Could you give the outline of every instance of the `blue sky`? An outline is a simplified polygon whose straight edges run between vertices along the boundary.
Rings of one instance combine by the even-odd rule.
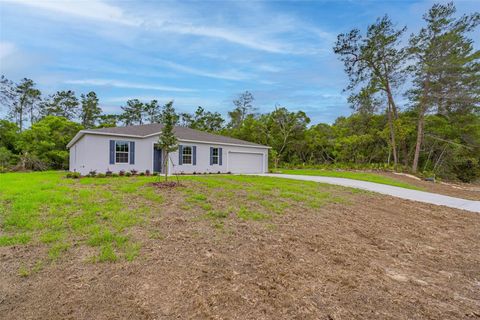
[[[305,110],[314,123],[334,121],[337,116],[351,114],[342,90],[347,81],[342,66],[331,50],[337,34],[356,27],[363,30],[378,17],[388,14],[399,26],[408,25],[408,35],[422,27],[421,15],[432,5],[432,1],[238,1],[118,1],[82,0],[78,1],[0,0],[0,73],[15,81],[25,77],[33,78],[44,94],[71,88],[79,95],[92,90],[98,94],[102,108],[108,113],[117,113],[126,100],[133,98],[144,100],[156,99],[163,103],[174,98],[177,110],[191,112],[198,106],[224,114],[232,108],[232,100],[238,93],[248,90],[254,94],[259,112],[271,111],[278,104],[293,110]],[[459,13],[469,13],[480,8],[480,1],[455,2]]]

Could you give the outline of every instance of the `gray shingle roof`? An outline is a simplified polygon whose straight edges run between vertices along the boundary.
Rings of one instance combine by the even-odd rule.
[[[185,127],[178,126],[174,129],[176,137],[180,140],[192,140],[228,144],[235,144],[249,146],[259,146],[268,147],[262,145],[230,137],[210,133]],[[140,125],[121,127],[104,128],[84,130],[84,133],[88,133],[111,134],[144,137],[156,134],[161,132],[163,126],[160,124],[147,124],[145,125]]]

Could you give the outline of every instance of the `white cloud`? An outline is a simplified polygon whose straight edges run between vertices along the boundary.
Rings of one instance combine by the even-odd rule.
[[[10,42],[1,41],[0,44],[0,60],[2,60],[2,61],[13,54],[16,50],[16,45]]]
[[[182,88],[169,86],[153,85],[136,83],[120,81],[115,80],[111,79],[85,79],[81,80],[68,80],[64,82],[67,84],[74,84],[88,86],[106,86],[122,88],[138,89],[147,90],[165,91],[180,92],[193,92],[198,90],[187,88]]]
[[[235,70],[231,70],[218,72],[212,72],[206,71],[191,67],[183,65],[169,61],[161,60],[160,63],[162,65],[177,71],[199,76],[212,78],[238,81],[243,80],[250,78],[248,74]]]
[[[69,15],[87,19],[112,22],[127,25],[137,26],[140,25],[141,21],[137,19],[132,19],[132,17],[126,17],[124,11],[120,8],[98,0],[87,0],[89,1],[71,0],[56,1],[50,0],[1,0],[5,3],[10,3],[33,7],[45,10]]]
[[[314,54],[322,51],[318,48],[306,46],[298,46],[296,41],[292,43],[284,39],[280,40],[277,36],[281,36],[288,32],[299,34],[309,33],[320,38],[328,38],[329,34],[320,30],[307,26],[300,20],[290,16],[280,16],[275,19],[271,19],[271,13],[267,11],[270,23],[265,23],[265,17],[262,11],[253,18],[261,21],[248,21],[247,26],[234,28],[229,25],[218,25],[196,12],[184,12],[177,6],[166,6],[150,12],[135,7],[137,15],[132,13],[133,9],[127,11],[118,6],[113,5],[100,0],[90,0],[86,1],[74,0],[1,0],[5,3],[17,4],[80,18],[142,28],[146,32],[160,32],[202,37],[221,40],[248,48],[271,53],[294,54]]]

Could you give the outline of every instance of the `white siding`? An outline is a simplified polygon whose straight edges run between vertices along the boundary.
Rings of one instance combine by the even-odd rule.
[[[154,136],[142,139],[116,136],[86,134],[70,148],[70,171],[76,171],[85,176],[89,171],[95,170],[99,173],[104,173],[108,170],[115,172],[122,170],[129,171],[133,169],[143,172],[147,170],[153,171],[153,146],[158,140],[158,136]],[[228,168],[228,156],[229,152],[235,152],[258,153],[262,156],[263,162],[263,171],[268,172],[268,148],[262,148],[203,143],[183,141],[179,140],[179,144],[186,146],[196,146],[196,165],[179,165],[179,158],[178,151],[174,152],[169,155],[169,173],[191,173],[220,172],[225,173],[230,171],[235,172],[234,168]],[[109,140],[135,141],[135,164],[110,164],[109,144]],[[215,147],[222,148],[222,165],[210,165],[210,147]],[[256,169],[252,165],[252,171],[243,173],[257,173]]]

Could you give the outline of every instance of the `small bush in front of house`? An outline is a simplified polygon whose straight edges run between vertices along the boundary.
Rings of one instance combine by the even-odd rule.
[[[118,173],[114,173],[110,176],[115,177],[119,177],[119,174]]]
[[[100,173],[95,177],[100,178],[105,178],[106,176],[106,174],[102,173]]]
[[[81,177],[80,173],[76,172],[68,172],[66,176],[66,178],[79,179]]]
[[[196,175],[197,174],[195,170],[193,173],[193,175]]]
[[[150,176],[151,174],[150,170],[146,170],[145,173],[146,176]]]
[[[105,174],[107,177],[112,176],[112,174],[113,172],[108,169],[107,170]]]
[[[91,177],[95,177],[97,173],[96,170],[93,170],[89,171],[89,172],[88,176]]]
[[[133,169],[129,171],[131,172],[130,173],[133,175],[137,175],[138,171],[134,169]]]
[[[227,174],[232,174],[232,172],[228,171]]]
[[[119,176],[125,176],[125,171],[124,170],[120,170],[119,172]]]
[[[140,176],[145,176],[145,173],[144,172],[140,172],[139,175]]]
[[[158,176],[158,172],[153,172],[152,176],[153,175],[154,176]]]
[[[217,174],[221,174],[221,171],[218,171]]]
[[[132,176],[132,173],[131,172],[127,172],[126,171],[125,176],[128,177]]]

